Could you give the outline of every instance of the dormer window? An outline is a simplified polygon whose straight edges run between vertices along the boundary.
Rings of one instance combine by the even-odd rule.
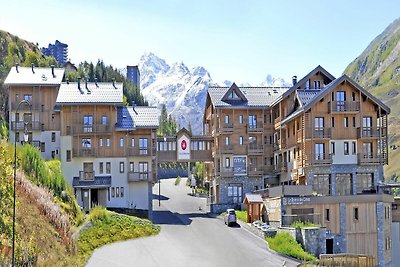
[[[239,97],[233,89],[230,93],[229,98],[232,99],[239,99]]]
[[[314,89],[320,89],[321,82],[319,81],[314,81]]]

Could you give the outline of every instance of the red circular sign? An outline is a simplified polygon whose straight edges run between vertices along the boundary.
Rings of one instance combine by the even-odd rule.
[[[184,139],[181,143],[181,146],[182,150],[186,150],[187,146],[187,144],[185,140]]]

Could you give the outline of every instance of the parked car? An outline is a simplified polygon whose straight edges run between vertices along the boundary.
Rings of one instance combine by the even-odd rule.
[[[236,223],[236,214],[234,209],[228,209],[227,208],[226,213],[224,217],[224,223],[229,226]]]

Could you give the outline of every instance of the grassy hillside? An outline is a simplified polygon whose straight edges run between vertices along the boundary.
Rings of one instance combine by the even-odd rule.
[[[389,165],[385,167],[385,177],[388,179],[396,179],[400,174],[400,165],[397,163],[400,162],[400,52],[400,17],[391,24],[379,35],[373,40],[360,56],[359,56],[348,66],[344,72],[359,83],[365,88],[380,99],[391,108],[391,113],[389,117]]]

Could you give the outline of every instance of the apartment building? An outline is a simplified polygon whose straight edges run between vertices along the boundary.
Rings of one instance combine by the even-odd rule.
[[[68,60],[68,45],[56,40],[54,44],[49,44],[47,48],[43,47],[44,48],[41,48],[42,53],[47,56],[51,56],[55,58],[57,62],[61,64],[65,64]]]
[[[45,159],[59,158],[60,154],[60,110],[55,104],[61,82],[64,75],[64,69],[58,68],[36,68],[32,65],[31,67],[21,67],[17,65],[10,70],[4,84],[7,90],[9,98],[8,100],[10,139],[13,143],[16,137],[16,142],[23,145],[24,139],[24,132],[28,133],[28,141],[34,146],[38,147]],[[20,102],[24,100],[29,101],[30,105],[28,105]]]
[[[62,82],[65,69],[47,68],[22,68],[17,66],[10,71],[5,83],[9,91],[10,140],[14,142],[14,130],[16,130],[17,142],[21,143],[24,131],[28,132],[29,142],[39,148],[46,159],[60,158],[64,175],[73,187],[79,204],[87,211],[95,205],[101,205],[111,209],[122,210],[137,214],[148,215],[151,219],[152,203],[152,186],[156,178],[157,163],[156,152],[156,130],[158,126],[158,113],[156,108],[124,106],[123,101],[123,84],[114,82],[104,83],[89,83],[80,79],[76,82]],[[30,105],[21,104],[17,112],[17,107],[21,100],[27,100]]]
[[[270,105],[289,88],[274,87],[247,87],[239,88],[235,83],[230,87],[209,87],[206,102],[203,134],[213,136],[212,149],[213,162],[206,164],[207,179],[210,183],[210,191],[212,207],[216,211],[222,210],[229,206],[241,204],[244,198],[244,194],[264,188],[269,183],[278,184],[277,176],[274,171],[273,150],[273,141],[274,127],[273,120],[270,110]]]

